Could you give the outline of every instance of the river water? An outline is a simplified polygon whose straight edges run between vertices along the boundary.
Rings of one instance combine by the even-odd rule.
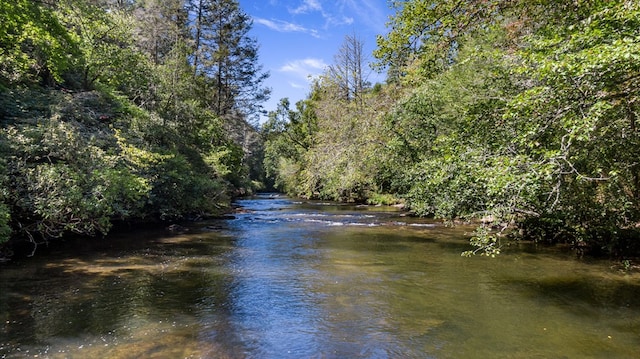
[[[467,248],[468,227],[447,227],[437,222],[410,218],[388,207],[363,207],[295,200],[269,195],[237,202],[243,209],[232,219],[206,221],[191,225],[186,233],[176,234],[162,228],[141,230],[75,244],[72,248],[50,249],[47,255],[0,265],[0,358],[640,358],[640,276],[620,270],[613,262],[578,259],[571,252],[523,244],[507,248],[497,259],[460,257]]]

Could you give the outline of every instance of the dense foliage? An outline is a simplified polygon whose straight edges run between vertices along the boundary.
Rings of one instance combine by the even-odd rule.
[[[252,124],[269,94],[257,55],[258,44],[249,35],[251,21],[235,0],[139,0],[135,1],[93,0],[34,1],[18,0],[0,4],[0,245],[12,238],[23,238],[35,244],[69,233],[87,234],[106,233],[115,221],[182,218],[220,212],[234,193],[245,193],[266,184],[295,195],[345,201],[406,205],[417,215],[480,222],[470,253],[498,254],[505,234],[553,243],[563,242],[598,253],[622,256],[640,251],[640,136],[638,125],[640,82],[640,6],[637,1],[412,0],[392,2],[396,12],[388,24],[389,32],[378,39],[375,68],[387,71],[387,83],[373,86],[367,81],[367,60],[359,37],[348,35],[325,74],[313,82],[308,98],[293,105],[284,98],[257,134]]]
[[[499,254],[503,233],[551,243],[563,242],[598,253],[620,256],[639,252],[640,198],[640,136],[637,121],[640,110],[640,3],[626,0],[546,1],[495,0],[461,1],[408,0],[393,3],[397,10],[389,24],[389,33],[378,38],[377,67],[389,71],[386,85],[367,86],[360,97],[344,97],[342,87],[333,80],[330,71],[315,83],[310,96],[292,111],[285,100],[263,128],[267,137],[265,166],[276,186],[288,192],[311,197],[380,203],[405,202],[416,214],[452,220],[478,220],[481,224],[471,243],[478,248],[467,253]]]
[[[270,91],[261,84],[268,75],[260,72],[255,41],[247,35],[252,24],[235,0],[215,1],[144,0],[136,1],[83,0],[43,1],[18,0],[0,2],[0,247],[11,238],[30,241],[34,245],[70,233],[89,235],[108,232],[115,221],[172,219],[221,213],[233,194],[252,190],[247,154],[259,144],[255,129],[247,121],[254,117]],[[213,36],[223,28],[226,33]]]

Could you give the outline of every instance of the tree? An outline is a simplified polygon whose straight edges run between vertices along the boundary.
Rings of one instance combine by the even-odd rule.
[[[296,109],[291,109],[290,103],[287,98],[282,98],[275,111],[269,112],[268,119],[262,126],[261,133],[265,143],[264,165],[266,177],[270,184],[280,190],[293,194],[311,196],[313,192],[310,184],[305,181],[305,176],[302,170],[307,166],[305,158],[314,143],[314,135],[318,131],[313,101],[309,99],[296,102]]]
[[[241,186],[251,186],[243,145],[251,152],[260,146],[255,131],[242,115],[237,116],[245,126],[228,134],[217,111],[218,89],[226,96],[220,103],[234,103],[227,115],[235,113],[248,92],[260,93],[262,77],[256,73],[257,45],[248,35],[248,17],[227,17],[209,12],[210,28],[202,27],[208,45],[216,45],[215,39],[233,42],[206,49],[211,57],[194,69],[194,54],[188,24],[193,18],[188,16],[186,5],[179,1],[131,0],[18,1],[0,3],[0,190],[0,257],[10,234],[16,240],[25,239],[35,245],[73,232],[84,235],[108,232],[113,221],[168,219],[218,213],[228,205],[231,193],[238,193]],[[210,2],[211,6],[227,6],[237,14],[242,14],[235,2]],[[224,32],[213,38],[214,19]],[[244,139],[237,144],[233,142],[238,136]]]
[[[155,65],[163,63],[165,58],[177,44],[185,41],[188,37],[188,32],[186,31],[187,21],[187,13],[181,0],[162,1],[158,0],[142,0],[136,2],[136,6],[133,13],[136,20],[135,35],[139,48],[149,56]]]
[[[213,96],[208,101],[210,108],[219,116],[229,115],[238,112],[247,117],[253,117],[258,115],[261,108],[261,103],[267,100],[271,90],[262,86],[269,74],[263,71],[258,62],[258,48],[256,40],[248,36],[252,23],[250,17],[241,10],[236,0],[213,1],[209,0],[191,0],[190,5],[190,18],[194,18],[193,35],[195,46],[193,58],[193,65],[197,75],[204,76],[213,90]]]
[[[553,223],[553,228],[575,242],[581,242],[595,251],[617,254],[623,248],[631,248],[635,246],[628,236],[640,219],[640,168],[637,161],[640,138],[636,122],[639,111],[638,98],[640,91],[640,47],[637,42],[640,38],[640,4],[626,1],[592,1],[582,4],[571,4],[571,18],[556,16],[527,38],[531,45],[521,53],[526,61],[524,71],[535,81],[533,86],[514,98],[506,117],[512,121],[527,121],[526,131],[520,132],[519,143],[530,145],[528,151],[538,162],[548,163],[551,169],[548,175],[548,194],[539,204],[540,218],[533,218],[524,224],[529,233],[547,239],[549,235],[535,227],[542,223]]]
[[[495,23],[517,5],[528,3],[524,1],[504,0],[474,0],[466,1],[448,0],[435,2],[428,0],[393,1],[396,12],[389,23],[390,31],[384,36],[378,36],[377,41],[378,48],[373,52],[377,60],[376,67],[380,69],[389,68],[391,82],[402,80],[407,84],[417,84],[423,78],[444,70],[454,61],[459,47],[459,42],[468,34],[485,29]]]
[[[50,7],[48,7],[42,3],[25,0],[3,1],[0,5],[0,82],[11,83],[19,81],[28,82],[39,80],[41,84],[51,86],[62,80],[62,74],[71,67],[71,56],[78,56],[77,44]]]
[[[362,96],[365,90],[369,85],[367,81],[368,73],[365,69],[366,65],[366,58],[363,52],[364,43],[355,35],[346,35],[343,43],[338,52],[334,57],[334,64],[328,67],[327,76],[338,85],[341,99],[347,101],[362,101]]]
[[[637,195],[637,149],[638,38],[638,5],[630,1],[540,2],[512,1],[443,1],[435,3],[417,0],[401,3],[388,35],[380,38],[376,54],[382,66],[400,68],[403,84],[416,88],[409,100],[400,104],[390,119],[390,130],[397,135],[398,150],[409,155],[417,171],[409,171],[405,183],[412,205],[421,212],[452,218],[470,215],[491,216],[498,223],[517,224],[529,238],[552,241],[582,242],[594,250],[614,253],[623,247],[630,248],[629,232],[640,219]],[[504,40],[497,43],[493,51],[474,53],[478,41],[492,32],[504,34]],[[497,247],[496,236],[481,230],[475,245],[491,254]],[[505,65],[487,72],[484,58]],[[504,87],[503,74],[516,81]],[[476,72],[475,78],[460,74],[460,70]],[[468,89],[475,89],[476,96],[464,97]],[[447,100],[446,93],[455,93],[456,101]],[[486,131],[484,124],[493,124],[493,131]],[[395,64],[396,59],[407,59],[405,63]],[[479,94],[492,94],[488,99]],[[495,93],[500,88],[509,91]]]
[[[70,85],[77,81],[76,77],[79,77],[79,84],[72,87],[79,87],[85,90],[92,90],[98,82],[129,94],[134,98],[142,97],[151,82],[150,61],[137,50],[131,29],[134,28],[134,20],[125,10],[106,11],[86,0],[66,0],[58,2],[56,11],[78,43],[81,55],[74,60],[75,74],[69,73],[65,80]]]
[[[390,70],[387,86],[370,91],[360,91],[357,38],[348,37],[327,72],[315,83],[308,103],[312,104],[316,126],[310,146],[294,146],[296,113],[283,104],[274,115],[290,121],[273,121],[278,134],[267,141],[267,160],[288,191],[309,196],[350,201],[370,200],[382,194],[402,197],[416,214],[452,220],[482,220],[472,242],[477,249],[466,253],[498,254],[505,232],[551,243],[562,241],[598,252],[617,255],[632,248],[639,250],[637,225],[640,221],[640,168],[637,162],[640,137],[638,130],[640,70],[639,4],[627,1],[554,1],[535,2],[515,0],[438,1],[414,0],[394,3],[398,10],[391,22],[389,34],[378,38],[378,68]]]

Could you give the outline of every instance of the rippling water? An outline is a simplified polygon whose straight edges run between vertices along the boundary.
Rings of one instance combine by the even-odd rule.
[[[162,229],[137,231],[58,250],[41,257],[0,266],[0,358],[456,358],[638,358],[640,351],[640,277],[613,268],[610,262],[577,260],[572,253],[524,245],[510,247],[497,259],[460,257],[467,246],[467,227],[446,227],[436,222],[405,217],[390,207],[363,207],[294,200],[275,196],[265,196],[238,202],[243,210],[233,219],[195,223],[185,234],[172,234]]]

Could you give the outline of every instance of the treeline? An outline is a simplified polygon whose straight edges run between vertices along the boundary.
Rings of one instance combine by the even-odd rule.
[[[481,222],[472,243],[476,249],[466,253],[499,254],[504,234],[551,243],[565,242],[596,254],[620,256],[640,253],[640,136],[638,118],[640,111],[640,2],[627,0],[543,1],[498,0],[412,0],[394,3],[397,11],[388,24],[389,32],[378,39],[374,65],[387,71],[387,84],[372,86],[363,80],[357,39],[348,36],[334,63],[312,86],[309,97],[293,106],[285,99],[263,127],[266,142],[265,169],[276,187],[292,194],[316,198],[376,203],[405,203],[416,215]]]
[[[267,76],[258,62],[257,43],[249,34],[253,22],[240,8],[237,0],[61,0],[51,1],[16,0],[0,2],[0,247],[7,251],[9,238],[25,239],[34,245],[70,233],[85,235],[108,232],[115,221],[173,219],[218,214],[225,210],[234,194],[254,191],[259,184],[251,180],[250,165],[256,161],[249,153],[260,152],[260,139],[254,128],[255,121],[270,91],[263,83]]]

